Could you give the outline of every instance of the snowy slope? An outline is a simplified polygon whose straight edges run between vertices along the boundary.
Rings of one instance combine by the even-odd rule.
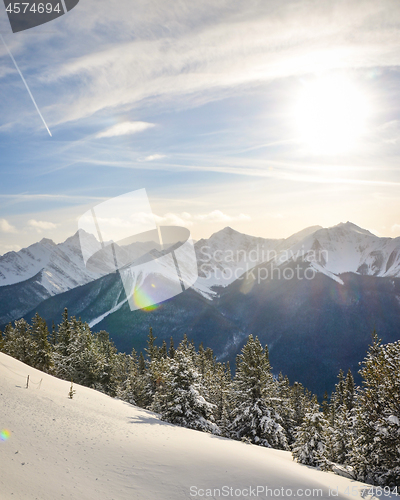
[[[71,401],[67,396],[70,384],[54,378],[0,353],[0,391],[2,402],[0,417],[0,429],[7,429],[10,433],[9,439],[0,442],[0,495],[2,500],[20,499],[25,500],[113,500],[176,500],[200,497],[201,489],[234,488],[227,498],[241,498],[249,494],[248,488],[266,487],[280,490],[275,496],[288,497],[281,490],[292,490],[292,496],[300,496],[299,488],[306,497],[306,491],[319,490],[314,496],[329,499],[329,489],[339,498],[361,499],[360,491],[366,485],[329,473],[322,472],[293,462],[290,453],[258,447],[178,427],[159,421],[156,415],[76,384],[76,393]],[[29,388],[25,388],[28,373],[31,381]],[[260,490],[259,498],[267,496]]]

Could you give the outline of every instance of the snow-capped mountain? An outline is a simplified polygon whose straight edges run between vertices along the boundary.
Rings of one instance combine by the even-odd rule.
[[[310,234],[293,245],[280,251],[275,260],[277,264],[291,261],[302,260],[309,262],[314,269],[340,282],[339,274],[351,272],[362,275],[385,277],[400,277],[400,238],[385,238],[377,237],[367,230],[361,228],[350,222],[345,222],[329,228],[320,228]]]
[[[56,244],[50,239],[43,239],[39,242],[17,252],[10,252],[0,257],[0,287],[20,283],[37,276],[36,281],[41,284],[50,295],[55,295],[85,284],[107,274],[115,271],[114,255],[110,246],[99,252],[96,251],[98,243],[94,236],[85,232],[85,239],[79,238],[79,231],[62,243]],[[153,250],[157,244],[153,242],[142,243],[138,242],[123,247],[113,244],[119,267],[132,262]],[[94,256],[91,260],[90,266],[86,266],[82,256],[81,245],[83,241],[86,247],[92,247]]]
[[[213,286],[226,286],[240,277],[247,271],[264,262],[272,262],[277,265],[299,260],[309,262],[314,269],[340,282],[339,275],[346,272],[383,277],[400,277],[400,238],[381,238],[347,221],[327,229],[317,226],[307,228],[285,239],[269,239],[242,234],[228,227],[214,234],[209,238],[197,241],[195,247],[199,278],[193,289],[211,299],[215,296]],[[18,252],[10,252],[0,257],[0,287],[23,282],[37,276],[36,280],[50,296],[55,295],[85,284],[107,274],[115,269],[113,255],[110,251],[98,252],[89,267],[85,266],[80,245],[81,241],[78,233],[57,245],[49,239],[44,239]],[[129,264],[154,251],[155,242],[140,242],[124,246],[114,245],[118,263]],[[84,240],[86,244],[96,246],[97,240],[91,235],[86,235]]]
[[[314,226],[305,229],[285,239],[266,239],[253,237],[239,233],[228,227],[214,234],[207,240],[201,240],[195,244],[199,269],[199,278],[197,285],[203,284],[209,287],[216,286],[226,286],[233,282],[249,270],[262,263],[268,262],[277,267],[292,262],[302,261],[310,263],[313,269],[341,283],[340,274],[351,272],[362,275],[385,277],[400,277],[400,238],[383,238],[376,236],[367,230],[361,228],[350,222],[345,222],[329,228]]]
[[[259,264],[268,260],[268,256],[278,248],[285,240],[281,239],[268,239],[246,235],[238,232],[228,227],[214,234],[208,239],[200,239],[195,245],[197,259],[198,263],[199,279],[196,285],[210,287],[215,285],[220,286],[226,286],[237,279],[248,270]]]
[[[245,235],[228,227],[214,234],[208,239],[199,240],[195,245],[199,277],[192,290],[211,301],[216,300],[221,290],[241,278],[248,271],[264,263],[275,266],[283,266],[300,261],[309,265],[318,273],[323,274],[343,285],[341,275],[348,272],[379,277],[400,277],[400,238],[381,238],[347,221],[327,229],[313,225],[285,239],[269,239]],[[4,324],[24,315],[49,298],[87,284],[115,271],[115,257],[120,267],[160,256],[160,248],[156,242],[137,242],[122,246],[114,244],[114,253],[110,246],[93,254],[90,266],[86,266],[82,256],[81,243],[96,248],[100,245],[94,236],[86,234],[83,241],[78,232],[60,245],[46,239],[18,252],[10,252],[0,258],[0,324]],[[191,269],[190,253],[181,252],[181,264],[182,278]],[[98,311],[97,316],[91,317],[90,321],[109,315],[122,305],[118,302],[111,304],[111,309]],[[180,287],[168,273],[164,272],[163,288]],[[136,284],[138,276],[133,280]],[[157,272],[163,272],[162,267]]]
[[[83,284],[99,277],[97,273],[91,272],[85,268],[80,250],[78,232],[75,235],[69,238],[64,242],[57,245],[50,239],[43,239],[39,242],[17,252],[9,252],[0,258],[0,286],[10,285],[22,282],[31,278],[41,272],[40,281],[49,292],[52,295],[59,293]]]

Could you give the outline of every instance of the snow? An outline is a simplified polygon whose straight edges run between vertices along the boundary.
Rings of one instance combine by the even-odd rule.
[[[392,423],[398,425],[400,425],[400,421],[397,416],[393,415],[390,415],[387,420]]]
[[[262,488],[302,490],[323,489],[319,498],[330,498],[329,489],[339,498],[361,498],[360,492],[365,485],[349,479],[301,465],[293,461],[290,453],[246,444],[171,425],[159,420],[156,414],[138,408],[90,389],[74,384],[75,394],[72,400],[67,397],[71,383],[59,380],[0,353],[0,392],[2,403],[0,418],[0,431],[7,429],[10,433],[10,438],[0,442],[0,499],[47,500],[63,499],[84,500],[123,500],[127,499],[176,500],[194,498],[199,489],[233,488],[233,494],[227,498],[237,498],[234,489]],[[31,376],[29,388],[25,388],[27,375]]]
[[[127,301],[128,303],[128,299],[125,299],[119,303],[105,313],[91,320],[88,327],[92,328],[97,324],[99,323],[106,317],[120,309]]]

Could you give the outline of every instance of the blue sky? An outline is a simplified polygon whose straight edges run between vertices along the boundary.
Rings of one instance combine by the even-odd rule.
[[[4,8],[0,5],[0,31],[19,66],[53,135],[49,136],[5,48],[0,43],[0,254],[26,246],[46,236],[60,242],[77,230],[77,218],[89,208],[105,199],[144,187],[160,224],[187,225],[195,238],[205,237],[228,225],[245,233],[267,237],[284,237],[313,224],[328,226],[349,220],[382,236],[400,237],[400,6],[397,0],[340,2],[324,1],[177,1],[81,0],[73,10],[53,22],[13,35]],[[324,108],[323,122],[312,123],[313,111],[299,104],[305,95],[320,94],[316,107]],[[353,103],[362,95],[361,108],[369,110],[365,115]],[[336,90],[345,81],[338,105]],[[353,129],[360,124],[360,130],[353,137]],[[319,127],[330,137],[321,137]]]

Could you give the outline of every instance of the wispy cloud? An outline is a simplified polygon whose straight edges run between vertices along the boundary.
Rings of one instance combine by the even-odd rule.
[[[192,216],[188,212],[184,212],[180,214],[171,213],[167,213],[163,216],[155,215],[155,219],[158,225],[172,225],[188,227],[193,225]]]
[[[54,229],[59,225],[48,221],[43,221],[32,219],[31,218],[28,222],[28,226],[35,228],[38,232],[42,232],[44,230],[49,230]]]
[[[0,221],[0,231],[6,233],[16,233],[17,231],[17,229],[6,220],[7,219],[1,218]]]
[[[153,161],[162,159],[166,157],[166,155],[158,154],[154,154],[152,155],[147,156],[142,160],[145,161]]]
[[[172,213],[168,213],[163,216],[155,216],[156,222],[159,224],[183,226],[191,226],[196,222],[219,223],[227,223],[237,221],[250,221],[251,217],[248,215],[242,214],[231,216],[219,210],[215,210],[208,213],[202,214],[191,214],[187,212],[177,213],[179,214]]]
[[[125,135],[135,134],[151,128],[155,126],[155,124],[146,122],[138,121],[128,121],[121,123],[117,124],[101,132],[96,135],[96,138],[105,138],[118,136]]]
[[[386,29],[385,19],[394,27],[400,20],[400,10],[393,0],[378,2],[361,0],[355,4],[347,2],[336,6],[334,16],[329,0],[320,0],[317,10],[312,0],[299,3],[277,3],[272,10],[269,2],[249,4],[243,0],[233,4],[222,0],[216,3],[204,2],[193,7],[193,3],[185,0],[175,9],[170,3],[157,0],[152,5],[144,4],[138,8],[138,18],[131,19],[127,2],[121,1],[110,17],[108,2],[98,1],[95,14],[85,16],[85,28],[80,33],[80,54],[66,55],[64,62],[48,69],[40,78],[44,84],[63,83],[73,79],[75,86],[65,86],[64,100],[55,102],[49,108],[54,120],[59,123],[86,117],[105,109],[121,107],[125,110],[143,104],[168,103],[174,107],[196,105],[260,83],[301,74],[338,69],[396,65],[400,63],[400,39],[396,28]],[[86,23],[104,22],[107,17],[103,38],[90,36]],[[110,34],[118,27],[121,34],[114,43],[110,43]],[[135,38],[130,40],[129,33],[135,33]]]
[[[13,251],[17,252],[17,251],[21,250],[21,246],[16,244],[9,244],[11,245],[5,244],[0,244],[0,255],[2,255],[5,253]]]
[[[242,213],[236,216],[231,216],[226,214],[219,210],[215,210],[206,214],[195,215],[194,219],[199,221],[206,222],[223,222],[244,221],[250,221],[251,217]]]

